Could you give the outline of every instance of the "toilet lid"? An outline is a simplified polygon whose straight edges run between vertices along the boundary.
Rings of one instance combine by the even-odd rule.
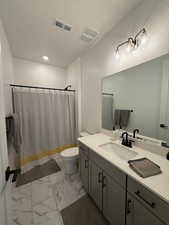
[[[70,148],[61,152],[61,155],[64,157],[73,157],[78,155],[79,151],[78,152],[78,147],[73,147],[75,148]]]

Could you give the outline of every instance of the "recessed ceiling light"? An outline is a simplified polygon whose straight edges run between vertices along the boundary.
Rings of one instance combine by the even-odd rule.
[[[49,58],[47,56],[43,56],[43,60],[47,61]]]

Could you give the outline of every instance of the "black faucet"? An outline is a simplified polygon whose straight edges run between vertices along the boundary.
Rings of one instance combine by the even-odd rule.
[[[131,148],[132,146],[132,141],[128,139],[128,133],[127,132],[123,132],[122,135],[122,145],[124,145]],[[123,137],[126,136],[125,138]]]
[[[134,129],[133,132],[133,138],[137,137],[136,136],[136,135],[134,134],[139,133],[139,129]]]

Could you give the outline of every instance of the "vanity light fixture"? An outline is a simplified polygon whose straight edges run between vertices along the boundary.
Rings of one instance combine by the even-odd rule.
[[[125,45],[126,45],[127,52],[129,52],[129,53],[134,50],[138,48],[141,44],[142,45],[146,43],[147,36],[147,32],[145,28],[144,28],[138,32],[134,38],[133,37],[129,37],[128,40],[125,41],[119,44],[116,49],[115,54],[116,58],[118,59],[120,56],[120,48]]]

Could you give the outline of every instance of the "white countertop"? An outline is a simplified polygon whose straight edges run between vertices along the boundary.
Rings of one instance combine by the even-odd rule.
[[[156,194],[161,198],[168,203],[169,203],[169,162],[165,157],[148,151],[136,146],[135,146],[131,149],[139,154],[133,159],[135,159],[145,157],[151,160],[155,163],[159,165],[162,171],[162,173],[148,178],[143,178],[136,174],[129,166],[127,161],[120,159],[117,155],[112,152],[109,152],[100,147],[99,146],[106,143],[113,142],[110,136],[105,135],[105,134],[100,133],[98,134],[91,135],[77,139],[84,144],[92,150],[114,165],[125,173],[133,178],[139,182],[143,185],[148,189]],[[115,141],[116,143],[120,141]]]

